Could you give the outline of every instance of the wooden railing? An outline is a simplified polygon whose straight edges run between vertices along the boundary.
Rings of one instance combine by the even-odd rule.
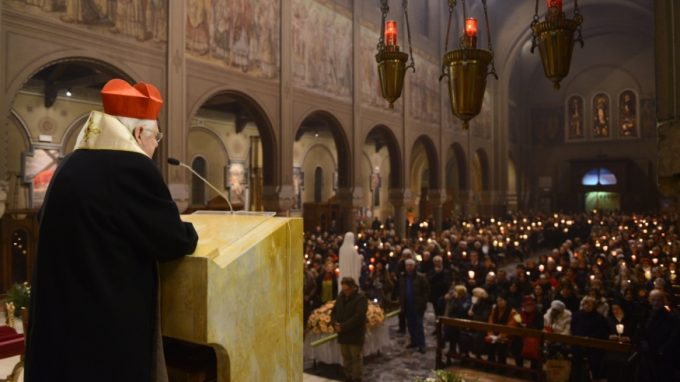
[[[438,317],[436,325],[437,338],[436,361],[436,368],[439,369],[445,367],[444,356],[448,359],[456,355],[448,354],[444,354],[444,349],[445,343],[442,330],[446,326],[455,327],[466,330],[484,332],[496,332],[523,338],[531,337],[539,339],[538,365],[538,369],[532,369],[521,366],[506,365],[494,363],[482,359],[466,358],[473,362],[496,366],[511,369],[520,370],[536,374],[539,381],[543,379],[543,348],[546,341],[557,342],[567,345],[572,345],[581,347],[601,349],[606,351],[613,352],[629,353],[632,349],[632,345],[628,343],[584,337],[544,332],[539,330],[501,325],[463,319],[457,319],[445,317]]]

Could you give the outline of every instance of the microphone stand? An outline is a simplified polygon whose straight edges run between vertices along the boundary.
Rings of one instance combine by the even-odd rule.
[[[226,194],[225,194],[210,183],[210,182],[195,171],[189,166],[182,162],[178,160],[171,162],[169,158],[168,162],[172,165],[178,165],[185,168],[200,179],[206,184],[210,187],[219,195],[224,198],[227,202],[231,213],[234,214],[234,210],[230,201]]]

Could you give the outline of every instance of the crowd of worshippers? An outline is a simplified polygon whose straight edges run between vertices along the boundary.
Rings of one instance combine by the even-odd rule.
[[[393,219],[361,225],[356,233],[356,249],[363,258],[360,286],[367,297],[388,310],[401,307],[400,332],[405,330],[404,321],[415,321],[416,327],[407,322],[412,345],[423,351],[425,343],[422,334],[422,299],[431,304],[436,315],[632,343],[637,356],[605,357],[604,350],[577,351],[553,343],[549,355],[568,355],[587,359],[586,364],[594,377],[628,371],[621,364],[635,358],[637,366],[656,370],[651,376],[670,376],[680,357],[680,323],[674,308],[680,301],[672,301],[672,285],[678,285],[677,262],[680,252],[677,215],[640,215],[606,214],[595,212],[581,215],[559,215],[508,216],[501,218],[475,218],[445,219],[440,232],[435,231],[432,220],[409,222],[406,237],[396,236]],[[319,229],[305,233],[305,318],[316,307],[337,297],[338,251],[343,239],[341,235]],[[537,367],[538,344],[502,333],[465,331],[447,327],[445,337],[450,352],[506,364],[509,355],[516,364]]]

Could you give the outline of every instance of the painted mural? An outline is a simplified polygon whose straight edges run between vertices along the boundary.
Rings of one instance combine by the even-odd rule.
[[[596,138],[606,138],[610,137],[610,103],[609,96],[604,93],[598,93],[593,99],[592,109],[593,121],[593,136]]]
[[[439,78],[441,74],[441,70],[438,64],[427,59],[423,55],[414,54],[416,69],[415,73],[409,70],[406,75],[410,84],[410,86],[406,95],[409,103],[409,111],[413,119],[427,123],[438,124],[440,119]]]
[[[397,101],[394,105],[394,109],[389,109],[389,103],[382,97],[381,88],[379,80],[377,63],[374,56],[377,52],[377,45],[379,33],[368,28],[362,26],[360,41],[361,47],[360,52],[361,82],[360,80],[361,92],[361,97],[363,106],[376,107],[397,112],[401,112],[401,102]]]
[[[619,96],[619,131],[618,133],[620,137],[639,137],[638,128],[638,114],[637,95],[631,90],[625,90]]]
[[[88,29],[103,33],[128,37],[140,41],[153,41],[159,43],[167,42],[167,14],[168,0],[25,0],[2,0],[6,4],[15,9],[28,13],[47,16],[60,20],[65,23],[80,25]]]
[[[263,0],[187,0],[186,50],[189,55],[238,70],[259,78],[278,79],[279,53],[279,2]]]
[[[342,12],[343,8],[315,0],[293,0],[293,79],[295,86],[326,95],[349,99],[352,94],[352,21],[348,11]]]

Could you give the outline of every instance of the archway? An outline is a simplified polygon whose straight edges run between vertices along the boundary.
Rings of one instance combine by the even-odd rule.
[[[308,114],[300,124],[295,136],[293,151],[293,182],[294,199],[291,214],[301,214],[304,218],[305,228],[310,230],[317,226],[327,229],[332,226],[336,229],[344,230],[345,217],[337,197],[338,190],[342,188],[349,188],[351,180],[350,151],[349,144],[342,126],[336,117],[325,111],[318,110]]]
[[[272,126],[268,117],[260,105],[247,95],[238,91],[226,90],[214,93],[203,98],[199,105],[191,115],[190,124],[191,128],[187,138],[187,157],[192,158],[198,155],[205,157],[207,164],[207,179],[219,189],[224,191],[229,197],[235,210],[263,211],[262,194],[264,186],[278,184],[276,166],[278,155]],[[213,190],[208,189],[206,196],[209,209],[228,209],[227,203]]]
[[[425,135],[421,135],[414,143],[411,153],[411,169],[410,173],[411,185],[411,191],[414,198],[414,203],[413,208],[420,220],[424,220],[430,217],[433,212],[433,207],[429,197],[429,190],[439,190],[439,169],[437,152],[436,147],[430,138]]]
[[[132,78],[121,70],[106,63],[86,58],[75,57],[60,59],[42,67],[28,77],[17,92],[13,94],[9,117],[10,125],[17,128],[9,132],[7,172],[13,175],[9,194],[8,205],[12,208],[37,208],[41,205],[48,185],[60,159],[73,149],[74,139],[91,110],[102,110],[100,92],[104,84],[112,78],[122,78],[133,83]]]
[[[362,182],[361,186],[364,191],[364,202],[365,208],[361,212],[361,216],[368,219],[377,218],[382,220],[395,219],[395,226],[403,228],[405,218],[395,217],[396,213],[395,207],[390,200],[390,190],[402,191],[404,187],[404,181],[401,152],[397,138],[389,127],[382,125],[377,125],[370,130],[366,137],[363,149],[363,155],[366,160],[362,162]]]

